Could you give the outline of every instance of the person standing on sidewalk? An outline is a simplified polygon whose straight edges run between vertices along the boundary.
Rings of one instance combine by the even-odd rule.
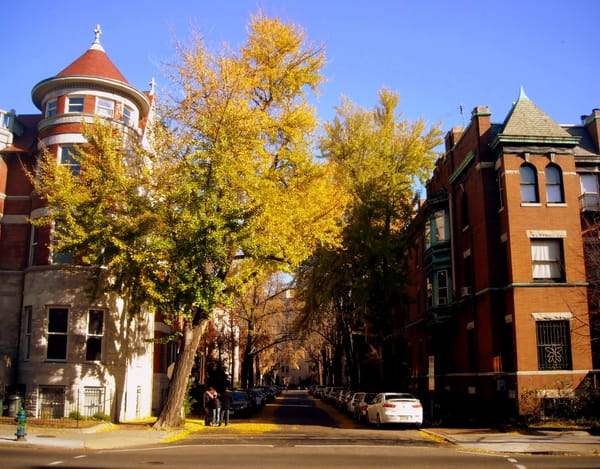
[[[228,426],[230,413],[232,402],[232,395],[231,391],[228,386],[222,394],[221,403],[221,416],[220,423],[224,423],[224,426]]]
[[[214,388],[210,387],[206,389],[203,398],[204,402],[205,416],[205,426],[211,426],[215,422],[214,415],[215,403],[215,399],[216,393],[213,394]]]
[[[220,426],[221,424],[221,419],[220,421],[221,413],[221,404],[218,393],[217,392],[214,388],[211,388],[212,395],[214,396],[213,401],[213,402],[212,425],[216,426]]]

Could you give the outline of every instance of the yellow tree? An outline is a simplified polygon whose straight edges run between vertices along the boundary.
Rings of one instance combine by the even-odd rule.
[[[36,187],[49,204],[50,218],[63,220],[65,238],[60,235],[58,248],[85,254],[86,263],[108,266],[115,280],[113,286],[133,295],[133,310],[139,313],[144,305],[162,314],[173,325],[179,347],[167,399],[154,427],[158,429],[180,425],[181,410],[194,358],[205,326],[214,308],[254,278],[278,271],[289,271],[319,247],[335,244],[339,235],[339,218],[346,196],[335,180],[334,164],[316,162],[314,155],[316,120],[314,109],[307,103],[307,92],[318,90],[324,58],[323,47],[308,43],[300,27],[258,14],[250,18],[247,40],[237,52],[225,46],[213,54],[196,33],[188,45],[178,44],[178,60],[169,71],[173,82],[172,94],[160,104],[151,153],[127,146],[109,127],[99,125],[88,134],[89,147],[79,149],[80,177],[53,170],[54,161],[48,160]]]
[[[306,306],[305,324],[318,322],[323,311],[333,311],[340,339],[332,345],[340,344],[343,350],[336,346],[333,351],[333,358],[339,362],[343,354],[352,376],[349,377],[352,385],[358,387],[360,378],[378,369],[378,376],[369,379],[389,379],[398,369],[393,359],[386,359],[391,368],[385,371],[381,366],[364,366],[364,373],[359,373],[360,363],[375,357],[376,365],[384,363],[384,351],[392,349],[393,340],[390,313],[393,307],[406,300],[402,294],[408,281],[405,254],[410,238],[407,231],[414,217],[416,187],[429,177],[437,157],[436,148],[441,142],[439,125],[428,128],[424,120],[407,121],[397,111],[400,96],[384,88],[379,93],[379,104],[373,109],[358,108],[346,99],[337,110],[337,115],[325,128],[325,134],[321,142],[323,156],[337,164],[345,184],[352,196],[346,212],[342,247],[333,249],[324,248],[303,265],[299,277]],[[334,377],[338,383],[342,376]],[[333,367],[341,371],[339,364]]]

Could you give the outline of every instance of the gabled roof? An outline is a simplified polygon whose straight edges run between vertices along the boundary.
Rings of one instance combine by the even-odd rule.
[[[522,88],[518,99],[514,104],[506,119],[501,134],[507,136],[521,136],[551,138],[567,138],[571,137],[568,132],[564,129],[541,110],[526,96]]]
[[[95,29],[95,40],[87,51],[64,69],[56,75],[57,77],[76,76],[90,76],[110,79],[128,83],[125,77],[111,61],[100,44],[99,37],[101,33],[99,26]]]

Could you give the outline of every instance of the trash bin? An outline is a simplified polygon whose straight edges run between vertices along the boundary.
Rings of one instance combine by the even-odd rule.
[[[18,412],[21,408],[21,397],[18,395],[12,395],[8,397],[8,416],[11,417],[16,417]]]

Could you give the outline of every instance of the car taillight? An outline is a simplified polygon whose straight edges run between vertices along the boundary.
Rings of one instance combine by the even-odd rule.
[[[391,403],[385,403],[384,402],[383,407],[388,408],[394,408],[396,407],[395,404]]]
[[[418,404],[414,404],[413,403],[412,408],[422,408],[422,406],[419,402]]]

